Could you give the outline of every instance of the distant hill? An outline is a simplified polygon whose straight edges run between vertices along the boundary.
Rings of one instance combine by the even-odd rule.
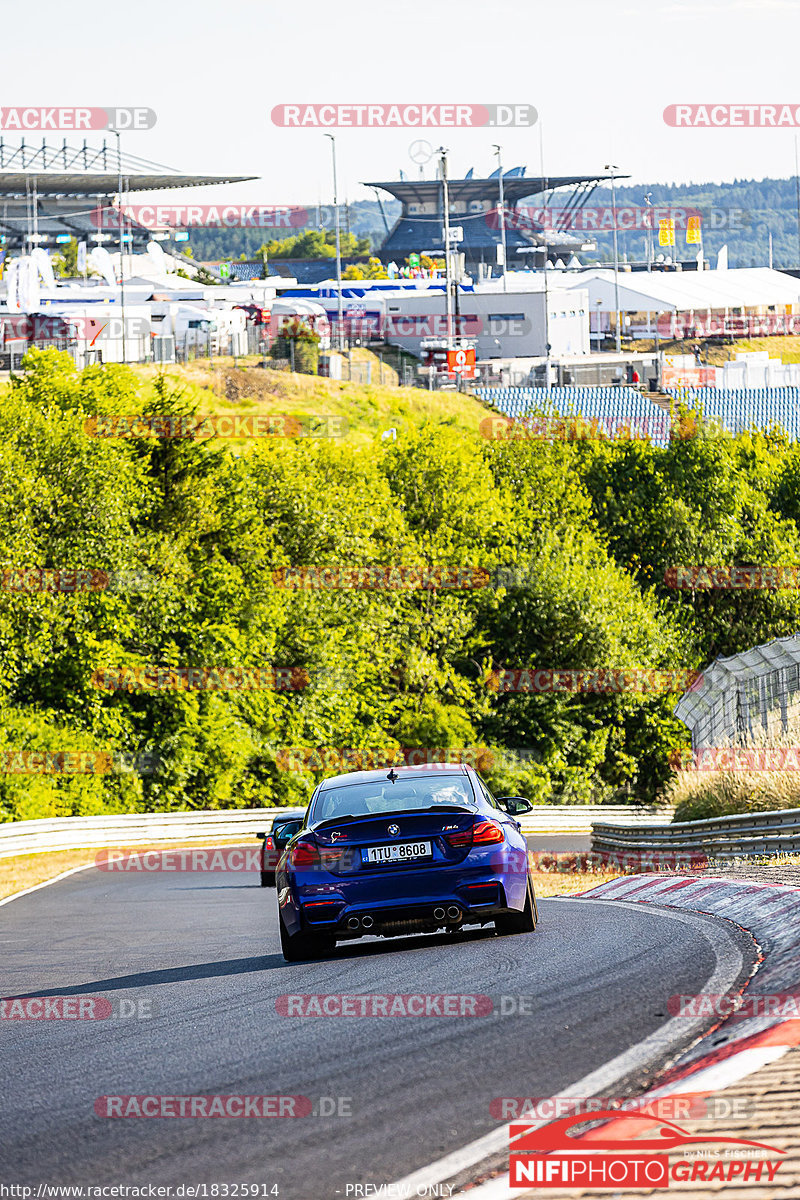
[[[773,263],[774,267],[800,267],[796,182],[792,179],[739,180],[721,184],[646,184],[616,187],[617,206],[644,207],[644,196],[649,193],[653,207],[690,207],[702,213],[703,249],[714,265],[719,248],[727,244],[730,267],[764,266],[769,263],[769,232],[773,241]],[[197,260],[252,258],[264,242],[282,236],[280,231],[245,229],[191,231],[189,243]],[[341,229],[360,236],[369,235],[374,249],[382,243],[386,230],[378,202],[365,200],[341,206]],[[646,234],[641,231],[619,229],[619,257],[632,261],[646,258]],[[597,252],[582,256],[587,263],[612,260],[612,234],[608,228],[587,235],[597,242]],[[309,205],[310,225],[332,228],[332,210]],[[587,203],[587,208],[611,207],[611,188],[596,188]],[[400,204],[388,197],[383,202],[383,210],[390,229],[400,212]],[[678,255],[683,258],[694,257],[698,247],[685,244],[685,233],[676,231]],[[534,196],[527,202],[530,209],[540,209],[543,198]],[[555,207],[564,203],[558,192],[549,201]]]

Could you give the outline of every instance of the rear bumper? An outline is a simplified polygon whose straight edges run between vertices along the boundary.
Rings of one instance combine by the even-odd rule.
[[[505,878],[495,877],[462,881],[452,888],[431,894],[400,897],[362,896],[352,898],[334,886],[322,891],[319,887],[298,889],[278,883],[280,911],[289,933],[312,929],[333,934],[338,938],[360,937],[370,934],[414,932],[491,922],[496,915],[519,910],[524,902],[514,906],[507,891]]]
[[[333,934],[338,938],[359,937],[413,921],[423,930],[489,922],[497,915],[524,909],[528,868],[526,851],[508,847],[492,847],[482,851],[474,851],[460,863],[445,867],[336,875],[329,871],[291,869],[282,863],[277,872],[278,898],[282,920],[289,934],[311,929]],[[364,917],[372,918],[372,925],[364,926]],[[458,910],[457,915],[448,915],[448,909]],[[444,918],[436,910],[444,910]]]
[[[357,938],[368,935],[380,935],[389,936],[451,928],[493,921],[496,914],[508,911],[502,885],[494,887],[494,898],[488,904],[484,897],[480,903],[471,904],[470,899],[458,895],[432,902],[399,904],[393,901],[361,906],[343,905],[336,911],[303,907],[303,917],[308,929],[325,929],[339,938]]]

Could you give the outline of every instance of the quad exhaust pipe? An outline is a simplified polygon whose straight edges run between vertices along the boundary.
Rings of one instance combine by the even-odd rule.
[[[455,905],[450,905],[449,907],[439,906],[433,910],[433,916],[435,920],[440,921],[448,920],[452,922],[461,920],[463,915],[461,909]],[[368,930],[374,927],[374,918],[368,914],[360,917],[354,915],[347,918],[347,929],[352,930],[362,929]]]

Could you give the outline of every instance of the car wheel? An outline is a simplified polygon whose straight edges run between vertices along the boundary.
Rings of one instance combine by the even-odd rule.
[[[334,938],[325,935],[304,933],[290,934],[286,931],[282,919],[279,917],[281,947],[284,959],[288,962],[296,962],[318,958],[333,951],[336,943]]]
[[[538,914],[533,885],[529,876],[527,882],[525,907],[521,913],[501,914],[495,918],[495,929],[501,935],[531,932],[535,930],[538,919]]]
[[[260,874],[261,880],[261,887],[275,887],[275,873],[267,871],[261,870]]]

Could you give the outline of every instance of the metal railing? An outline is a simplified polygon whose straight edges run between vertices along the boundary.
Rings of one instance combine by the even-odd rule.
[[[187,842],[217,838],[253,838],[258,831],[270,828],[272,819],[279,813],[301,811],[300,809],[263,808],[259,809],[189,812],[109,815],[20,821],[0,824],[0,859],[25,854],[66,850],[142,845],[158,842]],[[598,815],[609,815],[618,819],[624,816],[626,824],[615,828],[624,828],[654,819],[654,811],[643,812],[624,806],[574,805],[539,805],[519,820],[524,833],[531,834],[589,834]],[[665,822],[671,815],[671,810],[663,810]]]
[[[649,853],[655,851],[702,851],[710,857],[728,858],[787,853],[800,853],[800,808],[734,815],[700,821],[678,822],[666,826],[641,824],[635,827],[596,821],[592,828],[592,851],[597,852],[617,852],[625,850]]]

